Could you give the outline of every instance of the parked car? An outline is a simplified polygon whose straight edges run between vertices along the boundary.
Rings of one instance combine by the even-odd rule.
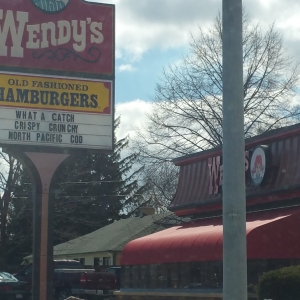
[[[3,300],[19,299],[24,300],[29,300],[31,295],[31,291],[29,289],[28,291],[28,286],[26,282],[22,281],[20,281],[12,275],[6,272],[0,272],[0,299]]]
[[[80,262],[75,260],[54,260],[53,285],[53,289],[54,295],[57,300],[63,300],[71,296],[78,296],[87,299],[101,298],[105,295],[111,295],[116,288],[116,278],[115,274],[104,272],[97,272],[93,269],[84,269]],[[32,277],[32,264],[29,264],[15,275],[18,279],[28,282],[29,286],[31,285]]]
[[[119,290],[120,290],[121,284],[121,267],[117,266],[113,267],[111,267],[106,270],[107,273],[111,273],[115,275],[116,279],[116,289]]]
[[[113,273],[99,272],[85,272],[81,274],[80,281],[80,291],[73,290],[74,293],[79,295],[79,299],[81,297],[88,300],[101,299],[104,297],[105,300],[107,296],[112,296],[114,291],[116,290],[116,277]]]

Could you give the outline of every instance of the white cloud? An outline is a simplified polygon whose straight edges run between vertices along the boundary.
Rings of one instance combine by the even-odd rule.
[[[125,65],[121,65],[117,67],[117,70],[121,72],[127,71],[128,72],[132,72],[136,70],[136,69],[133,65],[129,64],[123,64]]]
[[[198,30],[198,25],[205,27],[209,25],[219,11],[221,11],[221,0],[211,0],[207,1],[191,0],[163,0],[144,0],[140,1],[134,0],[103,0],[102,3],[115,4],[116,10],[116,50],[119,57],[125,57],[130,61],[139,60],[145,52],[152,48],[167,49],[176,47],[180,47],[188,43],[190,37],[190,33],[196,34]]]
[[[161,49],[167,49],[184,46],[188,44],[191,33],[197,35],[199,25],[204,30],[211,24],[218,13],[222,11],[222,0],[207,0],[203,1],[199,0],[140,0],[98,0],[103,3],[115,4],[116,10],[116,47],[117,57],[122,57],[130,62],[141,59],[144,53],[150,49],[156,48]],[[299,0],[244,0],[243,4],[251,19],[258,21],[265,26],[269,26],[275,22],[275,26],[282,32],[289,47],[296,47],[297,51],[290,48],[290,52],[297,53],[299,48],[296,43],[300,43],[300,27],[299,22],[300,8],[300,4]]]
[[[133,100],[133,101],[122,103],[116,105],[116,117],[121,116],[121,122],[116,134],[118,139],[123,138],[128,135],[132,138],[135,136],[135,132],[136,128],[140,128],[145,122],[145,117],[147,113],[151,112],[152,104],[148,102],[141,100]]]
[[[246,10],[249,14],[251,18],[267,27],[272,26],[270,25],[275,24],[275,28],[279,30],[282,34],[285,41],[289,44],[291,40],[296,40],[300,43],[300,27],[299,23],[300,7],[300,2],[296,0],[245,0],[244,2]],[[294,50],[290,49],[291,53]]]

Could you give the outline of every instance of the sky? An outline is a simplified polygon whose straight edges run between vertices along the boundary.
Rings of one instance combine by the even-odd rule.
[[[197,37],[200,28],[204,30],[210,26],[222,8],[222,0],[102,0],[101,3],[115,4],[116,13],[116,84],[115,93],[116,115],[121,115],[121,126],[116,136],[120,137],[129,136],[134,138],[134,128],[140,126],[145,121],[145,113],[151,109],[151,101],[154,97],[155,86],[160,80],[163,68],[178,61],[188,52],[191,35]],[[266,28],[274,24],[275,28],[283,34],[283,41],[287,51],[296,59],[300,61],[300,0],[244,0],[243,2],[246,12],[253,21],[260,22],[261,26]]]

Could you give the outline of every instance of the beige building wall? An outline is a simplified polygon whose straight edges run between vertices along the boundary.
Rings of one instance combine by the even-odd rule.
[[[94,265],[95,259],[98,259],[99,266],[110,266],[114,264],[113,257],[113,253],[109,252],[97,252],[95,253],[82,253],[66,255],[65,254],[61,255],[54,255],[54,259],[58,260],[61,259],[75,259],[81,261],[82,265],[88,266],[95,267]],[[122,252],[117,252],[115,255],[115,265],[120,265],[121,253]],[[25,259],[30,263],[32,263],[32,256],[25,257],[27,258]]]
[[[115,265],[119,266],[120,264],[122,252],[118,252],[116,255],[116,261]]]
[[[94,264],[95,259],[98,259],[99,263],[100,266],[104,265],[108,265],[108,266],[113,264],[113,256],[111,253],[105,252],[100,252],[96,253],[82,253],[67,255],[54,255],[54,259],[75,259],[80,260],[83,265],[95,267]]]

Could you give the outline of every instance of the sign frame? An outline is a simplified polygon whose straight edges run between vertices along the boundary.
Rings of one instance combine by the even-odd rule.
[[[112,94],[113,82],[108,80],[95,80],[79,78],[70,78],[54,76],[38,76],[34,74],[4,74],[0,72],[0,106],[0,119],[4,127],[13,122],[14,122],[9,129],[0,128],[0,138],[4,131],[8,139],[1,138],[1,144],[12,145],[19,145],[22,132],[24,137],[29,136],[29,140],[24,138],[22,142],[27,147],[59,148],[72,150],[73,148],[109,151],[113,146],[113,142],[110,138],[110,145],[91,144],[85,143],[85,137],[91,139],[90,134],[93,134],[93,142],[102,135],[113,136],[113,105]],[[52,145],[51,141],[41,141],[42,137],[48,136],[56,134],[63,140]],[[97,112],[95,108],[71,106],[73,97],[73,104],[80,105],[80,98],[84,97],[82,106],[94,105],[96,103],[102,106],[101,111]],[[69,106],[63,109],[55,103],[62,100],[58,99],[52,99],[51,94],[55,96],[59,95]],[[81,137],[82,141],[73,142],[73,144],[66,140],[68,135],[73,136],[73,139]],[[42,107],[42,102],[46,102],[53,102],[51,107],[48,103],[46,111]],[[12,114],[16,114],[14,121],[7,117]],[[74,120],[61,119],[66,116],[74,117]],[[93,102],[88,103],[87,99],[94,96]],[[27,92],[28,99],[21,98],[25,94],[23,91]],[[6,84],[3,88],[3,78],[6,78]],[[57,89],[49,88],[50,85],[59,87]],[[9,102],[3,99],[9,95]],[[92,89],[95,94],[91,94],[88,89]],[[39,103],[31,104],[32,100]],[[101,118],[101,124],[97,119]],[[89,133],[82,132],[83,129]],[[96,96],[100,99],[95,100]],[[91,131],[92,128],[97,131]],[[104,93],[104,97],[100,92]],[[39,142],[37,136],[39,136]]]
[[[55,63],[53,68],[47,68],[41,63],[33,66],[16,63],[15,59],[6,58],[5,64],[1,63],[1,52],[0,55],[0,74],[13,75],[41,76],[43,78],[54,78],[64,80],[86,80],[102,82],[110,82],[111,86],[110,94],[111,124],[111,146],[107,148],[102,145],[98,147],[76,147],[70,146],[62,147],[35,144],[30,145],[22,143],[7,143],[7,141],[0,140],[0,146],[4,149],[14,148],[17,146],[20,151],[60,153],[84,152],[111,153],[114,148],[114,122],[115,100],[115,5],[95,2],[90,2],[83,0],[73,0],[69,1],[64,9],[54,12],[46,12],[34,5],[33,1],[19,0],[17,7],[12,0],[3,0],[4,2],[0,10],[0,39],[6,37],[6,44],[8,52],[11,51],[13,40],[13,34],[11,28],[13,29],[13,25],[9,25],[8,33],[4,34],[4,27],[5,23],[10,24],[6,19],[9,18],[17,20],[18,14],[23,13],[27,14],[28,20],[29,30],[31,33],[31,40],[34,41],[32,34],[35,33],[35,41],[38,40],[37,24],[32,24],[32,16],[38,15],[41,20],[45,20],[40,27],[53,25],[50,19],[55,20],[57,24],[68,26],[73,26],[75,21],[66,19],[66,15],[70,14],[68,11],[76,6],[86,8],[86,12],[90,13],[93,9],[97,12],[102,11],[109,11],[109,16],[106,21],[106,15],[98,15],[96,20],[94,11],[94,19],[88,15],[84,15],[81,9],[77,22],[77,27],[82,25],[81,29],[90,26],[90,41],[100,39],[101,35],[105,37],[105,32],[109,32],[112,36],[108,37],[109,42],[103,46],[102,53],[108,53],[110,67],[108,72],[95,71],[89,72],[86,67],[76,68],[79,66],[78,57],[74,61],[75,66],[70,69],[65,68],[59,69],[55,68]],[[25,11],[19,8],[19,4],[24,6],[25,1],[29,9]],[[24,39],[28,41],[28,36],[24,35],[20,45],[24,46]],[[8,16],[8,7],[16,8]],[[55,34],[57,35],[61,33],[56,25]],[[72,54],[65,55],[66,59],[72,59]],[[51,45],[50,50],[54,53],[56,49]],[[86,47],[86,54],[92,49]],[[100,23],[104,31],[100,33]],[[47,31],[49,35],[52,31],[48,27]],[[44,49],[44,57],[46,57],[47,49]],[[91,62],[86,62],[86,65],[92,66]],[[44,36],[40,35],[40,43]],[[104,24],[108,26],[106,31]],[[75,19],[73,15],[70,19]],[[85,53],[80,53],[82,57]],[[61,110],[62,114],[65,111]]]

